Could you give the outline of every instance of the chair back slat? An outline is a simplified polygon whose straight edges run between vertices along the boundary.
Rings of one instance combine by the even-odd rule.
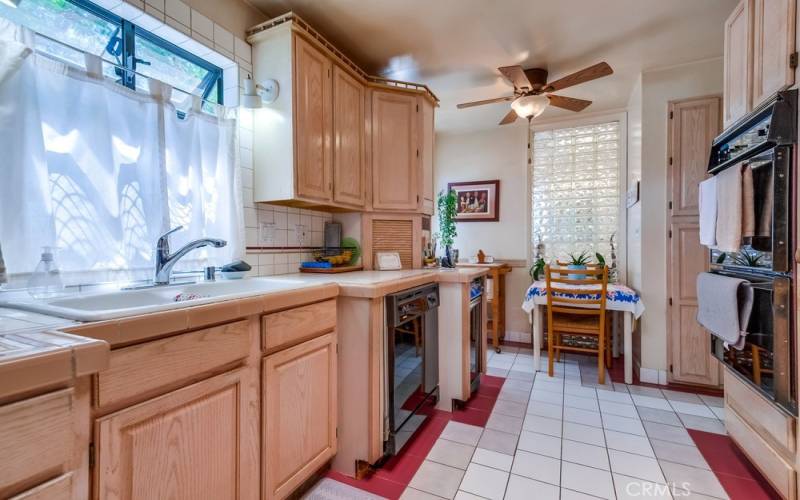
[[[576,309],[581,307],[599,309],[602,315],[606,308],[608,279],[608,267],[582,270],[572,270],[560,268],[552,268],[549,264],[545,268],[547,303],[549,309],[556,305],[570,307]],[[568,278],[561,278],[565,275],[575,275]],[[573,285],[572,287],[558,286],[558,284],[565,285]]]

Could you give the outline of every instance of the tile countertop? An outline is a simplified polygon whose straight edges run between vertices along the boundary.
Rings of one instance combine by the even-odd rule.
[[[488,269],[474,268],[453,269],[424,269],[389,271],[361,271],[337,274],[298,273],[274,277],[284,282],[294,281],[298,286],[257,296],[218,301],[201,305],[188,304],[185,308],[92,323],[82,323],[52,316],[8,308],[0,307],[0,402],[14,395],[69,382],[75,378],[100,371],[108,367],[110,348],[143,341],[150,337],[200,328],[210,324],[326,299],[339,295],[351,297],[378,298],[399,291],[434,282],[466,283],[487,273]]]

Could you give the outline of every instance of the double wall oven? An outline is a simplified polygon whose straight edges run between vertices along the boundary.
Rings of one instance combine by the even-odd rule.
[[[797,415],[797,401],[795,345],[796,335],[792,317],[795,280],[791,250],[797,246],[793,226],[797,209],[795,187],[797,90],[782,92],[717,137],[712,144],[708,173],[716,174],[728,168],[752,168],[752,198],[756,228],[753,235],[743,238],[738,252],[710,251],[711,272],[749,281],[754,294],[754,304],[746,330],[745,344],[742,349],[728,348],[719,338],[712,336],[712,353],[741,379],[748,383],[784,410]],[[725,200],[719,200],[717,207],[718,213],[725,210]]]

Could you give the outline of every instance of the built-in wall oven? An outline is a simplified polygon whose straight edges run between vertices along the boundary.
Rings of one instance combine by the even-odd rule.
[[[384,452],[387,456],[397,454],[427,417],[424,408],[434,405],[438,396],[438,321],[439,289],[438,284],[430,284],[388,295],[385,300],[387,321],[385,352]]]
[[[741,246],[736,252],[710,251],[711,272],[746,280],[753,290],[754,304],[746,330],[745,343],[742,349],[726,346],[721,339],[712,336],[712,353],[738,376],[786,411],[797,414],[797,390],[795,380],[797,361],[795,357],[795,328],[792,320],[794,280],[792,250],[797,245],[793,227],[796,210],[796,194],[794,188],[796,153],[797,90],[779,93],[766,103],[733,125],[713,141],[708,171],[716,175],[728,168],[752,168],[752,201],[746,193],[742,203],[753,203],[754,234],[742,237]],[[727,206],[740,206],[721,199],[717,203],[717,218],[723,216]]]
[[[484,322],[485,324],[483,302],[484,290],[483,278],[477,278],[471,283],[470,290],[469,316],[470,354],[470,381],[471,391],[474,392],[478,389],[480,382],[480,378],[483,367],[482,351],[481,346],[483,339]]]

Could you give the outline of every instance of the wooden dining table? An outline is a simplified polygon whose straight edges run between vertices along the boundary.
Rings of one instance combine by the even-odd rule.
[[[623,314],[623,344],[624,366],[624,379],[626,384],[633,384],[633,359],[632,344],[633,322],[641,316],[644,311],[644,305],[638,293],[631,288],[619,283],[610,283],[608,286],[606,307],[607,311],[617,311]],[[540,280],[531,284],[526,293],[522,308],[529,316],[529,320],[533,325],[533,345],[534,369],[539,372],[544,326],[544,313],[547,307],[547,286],[545,282]],[[558,288],[573,288],[576,292],[567,294],[555,294],[567,297],[576,297],[581,295],[581,288],[586,288],[586,285],[572,285],[560,284]],[[618,351],[617,344],[614,341],[615,357]]]

